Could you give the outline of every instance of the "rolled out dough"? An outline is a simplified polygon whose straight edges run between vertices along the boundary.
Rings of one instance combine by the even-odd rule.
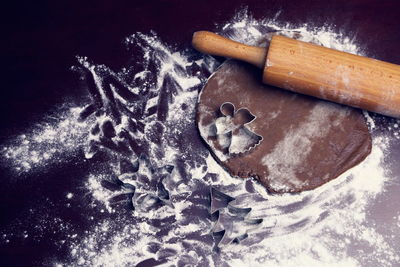
[[[197,115],[197,122],[201,135],[220,164],[226,168],[231,175],[245,178],[250,177],[255,177],[272,192],[298,192],[313,189],[337,177],[344,172],[364,160],[371,150],[371,137],[362,113],[358,110],[309,97],[262,84],[261,79],[262,74],[260,70],[245,63],[229,60],[223,64],[209,79],[200,94]],[[244,114],[250,118],[240,119],[240,113]]]

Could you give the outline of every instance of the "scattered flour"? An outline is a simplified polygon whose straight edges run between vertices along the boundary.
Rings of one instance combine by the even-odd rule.
[[[47,117],[45,122],[40,123],[33,127],[31,131],[25,134],[21,134],[12,139],[0,147],[1,161],[18,174],[22,174],[27,172],[40,170],[53,164],[67,160],[68,155],[70,157],[81,148],[85,144],[89,129],[87,122],[79,122],[78,119],[82,108],[78,107],[67,108],[63,107],[58,111],[58,117],[51,116]]]
[[[253,179],[244,180],[230,177],[207,151],[198,134],[195,122],[195,106],[200,88],[218,64],[210,57],[193,57],[193,51],[176,52],[165,44],[154,34],[147,35],[139,33],[126,38],[126,44],[139,46],[143,52],[142,69],[129,71],[125,68],[116,74],[122,79],[133,81],[127,88],[132,93],[148,92],[144,104],[147,113],[134,125],[144,123],[144,129],[128,136],[131,143],[142,142],[140,147],[147,150],[150,161],[148,169],[131,170],[139,155],[129,156],[107,147],[110,158],[101,166],[97,165],[90,169],[83,183],[88,194],[83,201],[90,197],[91,208],[98,211],[99,217],[88,216],[87,220],[93,224],[83,235],[70,234],[63,245],[68,247],[70,254],[67,261],[53,263],[58,266],[131,266],[150,259],[165,266],[341,266],[393,266],[400,261],[400,254],[391,237],[378,231],[371,217],[371,204],[386,192],[386,186],[393,178],[385,165],[385,159],[390,141],[399,134],[399,121],[392,122],[389,135],[377,135],[376,117],[366,114],[373,136],[373,147],[371,155],[361,164],[328,183],[315,190],[296,194],[271,195]],[[2,147],[2,160],[16,172],[31,172],[65,159],[65,155],[73,153],[83,145],[88,146],[87,139],[98,141],[105,136],[90,137],[89,131],[96,129],[93,124],[103,125],[105,119],[110,120],[116,133],[108,139],[118,144],[125,140],[119,135],[125,133],[129,120],[128,113],[135,110],[128,101],[120,100],[126,107],[119,124],[107,111],[95,118],[91,117],[79,124],[77,118],[82,109],[78,108],[62,111],[55,123],[41,125],[27,134],[19,136]],[[328,27],[319,28],[310,24],[299,28],[280,22],[276,19],[255,20],[246,12],[240,12],[232,21],[220,26],[220,34],[245,43],[255,44],[264,37],[259,29],[267,26],[271,31],[340,50],[358,54],[364,53],[354,40]],[[148,194],[154,196],[168,191],[168,205],[164,204],[143,212],[138,206],[132,211],[110,201],[120,194],[120,188],[112,190],[103,186],[102,181],[115,177],[138,187],[140,179],[149,179],[149,184],[156,180],[154,169],[161,168],[166,165],[174,165],[170,175],[162,180],[165,190],[156,186],[148,187]],[[219,216],[216,221],[210,215],[210,187],[216,188],[227,195],[225,206],[219,209]],[[80,196],[75,193],[66,193],[66,201],[77,201]],[[392,227],[400,227],[400,216],[394,216]],[[152,112],[164,102],[169,109]],[[165,102],[161,92],[167,88],[169,99]],[[122,162],[128,162],[129,168],[123,171]],[[117,100],[117,90],[111,86],[111,91]],[[103,98],[112,104],[109,95],[103,94]],[[9,234],[2,238],[9,240]]]
[[[287,183],[289,182],[293,183],[292,187],[297,188],[303,185],[301,180],[296,177],[295,171],[302,163],[303,158],[310,153],[312,146],[312,139],[325,136],[329,131],[331,124],[340,124],[344,117],[348,114],[349,110],[343,108],[339,113],[333,108],[330,107],[334,105],[329,103],[321,102],[312,109],[307,121],[298,128],[294,129],[289,129],[284,138],[281,142],[277,144],[273,151],[262,159],[264,164],[267,165],[270,171],[271,181],[271,187],[278,189],[285,189]],[[334,115],[337,119],[334,123],[327,119],[330,115]],[[298,151],[292,151],[294,147]],[[283,162],[287,162],[287,164],[280,164]]]

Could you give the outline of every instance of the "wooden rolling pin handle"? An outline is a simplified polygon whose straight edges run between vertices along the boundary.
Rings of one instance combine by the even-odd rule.
[[[193,34],[192,44],[195,49],[203,53],[219,56],[237,59],[247,62],[256,66],[260,68],[264,67],[267,52],[265,48],[250,46],[228,39],[214,33],[205,31],[198,31]]]

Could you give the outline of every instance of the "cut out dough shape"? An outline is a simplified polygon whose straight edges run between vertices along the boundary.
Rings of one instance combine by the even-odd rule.
[[[197,122],[201,135],[221,165],[229,171],[231,175],[245,178],[250,177],[255,177],[272,192],[298,192],[313,189],[337,177],[344,172],[363,161],[371,151],[371,137],[362,113],[358,110],[265,85],[261,83],[261,70],[245,63],[229,60],[223,64],[209,79],[200,93],[197,114]],[[245,125],[248,130],[261,136],[262,140],[257,146],[241,154],[230,155],[215,136],[215,121],[221,117],[221,106],[227,102],[231,103],[237,110],[246,109],[256,118]]]

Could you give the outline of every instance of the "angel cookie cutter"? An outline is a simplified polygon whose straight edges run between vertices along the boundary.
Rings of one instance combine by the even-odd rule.
[[[215,120],[215,134],[219,145],[222,150],[226,151],[229,156],[236,156],[247,152],[259,145],[263,139],[263,137],[251,131],[248,125],[256,119],[257,117],[250,112],[248,108],[241,108],[237,110],[234,104],[230,102],[225,102],[221,105],[219,110],[222,115]]]

